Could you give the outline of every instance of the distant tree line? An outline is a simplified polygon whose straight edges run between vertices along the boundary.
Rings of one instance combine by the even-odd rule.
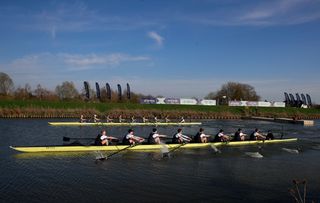
[[[74,101],[79,100],[85,100],[85,91],[84,86],[79,93],[73,82],[69,81],[65,81],[60,84],[56,86],[54,91],[49,90],[41,86],[39,83],[33,91],[31,87],[28,83],[24,87],[18,86],[16,89],[14,86],[14,82],[7,73],[0,72],[0,96],[7,98],[13,98],[23,100],[33,99],[42,100],[58,101],[59,100],[69,101],[72,100]],[[111,89],[111,99],[107,99],[107,92],[106,87],[101,88],[100,93],[101,97],[99,99],[95,97],[96,93],[90,86],[89,88],[90,95],[94,95],[90,98],[92,101],[111,102],[118,102],[117,92]],[[141,97],[148,97],[142,94],[137,94],[131,91],[130,96],[130,102],[139,102]],[[123,98],[120,102],[125,102],[129,100],[127,98]],[[127,94],[126,90],[122,94]]]
[[[240,100],[247,101],[259,101],[260,97],[255,90],[253,86],[246,84],[234,82],[229,82],[227,83],[222,85],[220,89],[215,92],[211,92],[204,98],[209,99],[213,99],[217,100],[220,104],[224,104],[228,102],[229,101],[233,100],[242,101]]]
[[[57,85],[54,91],[51,91],[45,88],[38,84],[33,91],[31,87],[28,83],[23,87],[14,88],[14,82],[7,73],[0,72],[0,95],[3,97],[11,97],[22,100],[32,99],[56,101],[61,100],[85,100],[86,96],[86,92],[84,86],[79,93],[73,82],[66,81],[61,84]],[[240,100],[257,101],[261,98],[256,92],[253,86],[246,84],[239,83],[235,82],[229,82],[222,85],[218,91],[214,92],[210,92],[204,99],[213,99],[217,100],[219,104],[227,104],[228,101],[233,100]],[[95,101],[108,102],[119,102],[118,97],[118,93],[111,89],[111,99],[108,99],[107,94],[107,90],[105,86],[100,89],[100,98],[95,97],[91,97],[91,100]],[[147,95],[139,94],[131,92],[130,97],[130,102],[139,102],[140,98],[145,97],[152,97],[152,95]],[[89,86],[89,95],[96,95],[96,92]],[[125,98],[120,102],[125,102],[129,100]],[[122,93],[125,95],[127,94],[126,90]]]

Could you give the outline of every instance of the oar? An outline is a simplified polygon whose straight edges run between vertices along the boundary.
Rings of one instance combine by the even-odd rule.
[[[210,146],[214,151],[216,153],[221,153],[221,150],[218,149],[214,144],[215,143],[211,143]]]
[[[96,160],[106,160],[115,155],[130,148],[132,148],[140,144],[138,143],[139,144],[131,145],[130,145],[122,149],[112,153],[104,157],[99,158]]]
[[[183,142],[183,143],[176,147],[172,149],[167,152],[163,153],[163,159],[165,157],[169,157],[169,154],[177,150],[183,146],[189,143],[185,142]]]
[[[260,146],[258,142],[258,148],[261,152],[262,149],[265,145],[265,139],[261,140],[256,140],[258,141],[262,141],[262,144]]]

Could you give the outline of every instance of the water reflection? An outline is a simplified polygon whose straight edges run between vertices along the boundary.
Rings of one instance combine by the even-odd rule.
[[[319,167],[320,146],[319,121],[312,127],[305,127],[298,125],[236,120],[223,120],[205,121],[203,126],[208,134],[215,134],[221,127],[227,133],[232,133],[239,127],[249,134],[256,127],[265,131],[270,129],[279,136],[283,131],[286,137],[298,137],[299,141],[294,143],[270,144],[250,146],[219,147],[220,153],[209,147],[202,149],[180,149],[176,151],[168,158],[163,158],[161,151],[127,151],[120,153],[108,160],[96,163],[96,152],[40,153],[18,153],[8,148],[9,145],[58,145],[63,143],[62,137],[94,137],[103,127],[53,127],[47,125],[48,120],[13,120],[0,120],[0,166],[0,185],[1,201],[8,202],[71,202],[123,202],[130,201],[141,202],[160,201],[231,202],[288,202],[292,200],[287,191],[293,179],[308,179],[308,200],[316,200],[320,191],[320,181]],[[107,127],[108,134],[121,138],[127,131],[127,127]],[[146,137],[153,127],[134,127],[136,134]],[[158,127],[158,131],[163,134],[172,135],[176,132],[176,127]],[[187,126],[182,129],[193,136],[198,130],[199,126]],[[264,157],[260,159],[248,156],[246,152],[258,152]],[[292,153],[282,149],[297,150],[300,153]],[[105,155],[111,152],[100,152]]]

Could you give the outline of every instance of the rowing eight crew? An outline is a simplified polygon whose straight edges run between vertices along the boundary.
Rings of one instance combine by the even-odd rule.
[[[204,134],[204,129],[200,128],[196,135],[192,138],[186,135],[184,135],[181,128],[179,128],[172,138],[172,143],[179,143],[179,144],[192,142],[199,143],[206,143],[210,141],[211,135]],[[122,144],[130,145],[134,145],[142,143],[147,139],[134,135],[134,130],[129,129],[127,135],[123,137]],[[118,138],[113,137],[111,136],[107,136],[106,130],[102,130],[100,134],[96,138],[95,145],[109,145],[111,141],[119,142]],[[153,129],[149,136],[147,140],[148,144],[160,144],[165,143],[162,139],[168,139],[168,136],[159,134],[156,128]],[[266,136],[261,134],[259,130],[255,129],[251,135],[249,140],[270,140],[274,139],[273,133],[269,130]],[[227,142],[231,141],[230,136],[224,134],[224,132],[221,128],[218,133],[214,137],[213,142]],[[233,141],[244,141],[247,135],[242,132],[240,128],[235,132]]]
[[[81,115],[80,118],[79,122],[82,123],[90,122],[90,119],[85,119],[83,115]],[[94,114],[92,120],[95,123],[101,122],[101,121],[96,114]],[[113,122],[113,118],[112,120],[109,115],[107,115],[106,120],[107,123],[111,123]],[[122,118],[122,115],[120,115],[118,119],[119,123],[125,122],[127,120]],[[149,119],[148,119],[143,116],[142,118],[142,122],[144,123],[149,122]],[[156,117],[158,116],[155,116],[154,119],[154,123],[158,123],[162,121]],[[131,118],[131,123],[136,123],[137,121],[133,115]],[[172,120],[170,120],[167,115],[164,120],[167,124],[168,123]],[[184,117],[180,117],[182,118],[177,122],[180,123],[185,123],[185,121]]]

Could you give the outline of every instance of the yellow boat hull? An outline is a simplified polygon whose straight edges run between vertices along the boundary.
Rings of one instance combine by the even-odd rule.
[[[123,149],[129,146],[127,145],[116,145],[112,146],[33,146],[23,146],[17,147],[9,146],[14,150],[22,152],[33,152],[31,153],[40,152],[73,152],[96,151],[115,151]],[[182,149],[202,148],[209,147],[212,145],[217,146],[234,146],[249,145],[260,144],[281,143],[297,141],[297,138],[291,138],[289,139],[280,139],[261,141],[250,141],[228,142],[206,143],[191,143],[181,146]],[[138,145],[127,149],[131,151],[143,150],[160,150],[165,146],[154,144],[151,145],[147,144],[145,145]],[[165,145],[169,150],[180,146],[180,144],[167,144]]]
[[[109,123],[104,122],[90,123],[70,122],[48,122],[49,125],[56,126],[183,126],[196,125],[200,125],[203,123],[199,122],[189,122],[181,123],[175,122],[163,123],[155,123],[151,122],[145,123],[127,123],[129,122],[123,123],[119,123],[107,122]]]

